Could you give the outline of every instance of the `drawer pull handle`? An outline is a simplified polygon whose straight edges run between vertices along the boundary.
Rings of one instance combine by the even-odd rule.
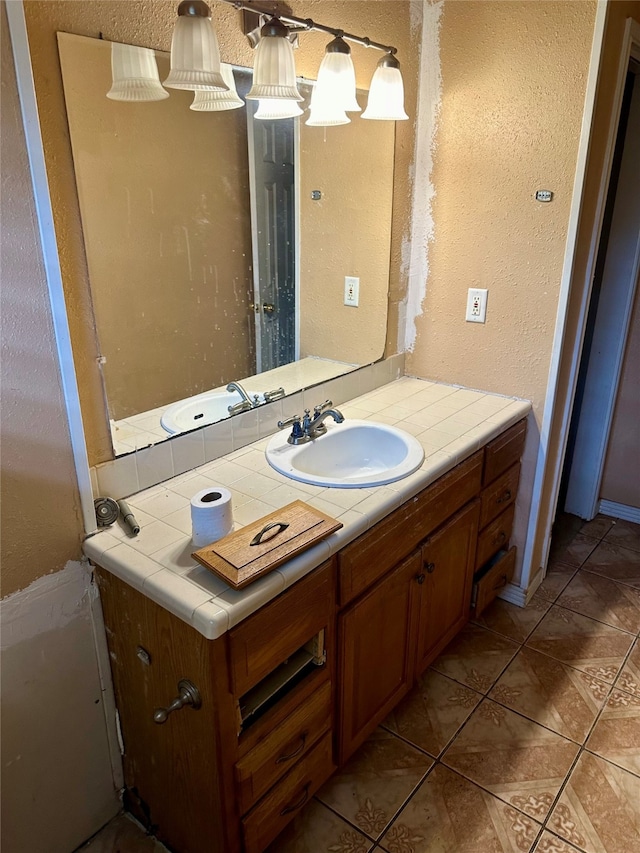
[[[494,544],[500,544],[506,540],[506,534],[504,531],[500,531],[494,538]]]
[[[506,502],[510,501],[511,500],[512,494],[510,489],[507,489],[502,495],[501,497],[497,499],[496,503],[499,504]]]
[[[309,791],[310,783],[307,783],[304,788],[303,794],[301,798],[295,804],[285,807],[280,813],[281,816],[284,816],[300,809],[307,801],[309,797]]]
[[[427,563],[425,567],[427,572],[430,574],[434,572],[436,567],[435,563],[431,562]]]
[[[279,533],[287,529],[289,525],[288,523],[280,522],[274,522],[266,525],[262,530],[257,533],[250,543],[250,546],[256,546],[263,543],[262,537],[269,531],[278,528],[276,532],[265,541],[275,538]]]
[[[298,748],[293,752],[287,755],[282,755],[277,758],[275,763],[280,764],[289,761],[299,755],[304,749],[306,741],[307,736],[307,732],[304,732],[300,737],[300,744]]]
[[[421,572],[417,575],[416,576],[416,580],[418,584],[423,584],[426,578],[425,574]]]
[[[507,582],[508,582],[506,574],[503,574],[495,585],[494,584],[493,590],[497,590],[502,588],[502,587],[506,586]]]

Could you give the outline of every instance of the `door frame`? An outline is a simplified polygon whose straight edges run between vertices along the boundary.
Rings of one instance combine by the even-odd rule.
[[[586,255],[585,273],[578,274],[579,251],[585,251],[584,241],[579,242],[579,232],[585,212],[585,192],[602,59],[604,52],[609,4],[606,0],[598,0],[591,60],[566,248],[558,310],[540,437],[523,565],[529,576],[522,581],[529,596],[542,579],[547,563],[553,520],[555,515],[583,346],[594,271],[601,234],[626,77],[630,58],[640,58],[640,24],[631,17],[627,17],[620,53],[603,163],[599,176],[595,208]],[[577,317],[574,330],[570,325],[569,308]]]

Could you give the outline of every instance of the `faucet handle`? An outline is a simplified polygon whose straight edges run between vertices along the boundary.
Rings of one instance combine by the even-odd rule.
[[[289,426],[295,426],[301,424],[301,418],[299,415],[295,415],[283,421],[278,421],[277,425],[279,429],[283,429]]]
[[[333,403],[330,399],[326,399],[324,403],[314,406],[314,416],[316,417],[324,411],[329,408],[333,407]]]

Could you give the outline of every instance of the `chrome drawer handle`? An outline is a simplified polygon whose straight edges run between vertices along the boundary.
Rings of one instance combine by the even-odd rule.
[[[301,742],[299,747],[293,752],[287,755],[282,755],[277,758],[275,763],[280,764],[289,761],[299,755],[304,749],[306,741],[307,736],[308,732],[303,732],[300,737]]]
[[[507,489],[500,498],[497,499],[495,503],[500,504],[508,501],[511,500],[512,495],[511,490]]]
[[[293,812],[301,808],[307,801],[309,797],[309,791],[310,783],[307,783],[304,788],[304,791],[302,796],[298,802],[283,809],[280,813],[281,816],[284,816]]]

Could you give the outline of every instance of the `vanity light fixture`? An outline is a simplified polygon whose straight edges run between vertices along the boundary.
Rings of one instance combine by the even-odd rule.
[[[338,35],[328,44],[325,50],[325,55],[320,66],[315,89],[320,99],[335,103],[337,108],[345,112],[360,112],[361,108],[356,99],[356,82],[355,71],[351,55],[351,49],[342,36]]]
[[[404,109],[404,88],[398,60],[393,54],[389,53],[382,57],[378,64],[373,76],[370,89],[367,108],[362,115],[362,119],[391,120],[404,120],[409,118]]]
[[[254,116],[255,119],[268,120],[290,118],[298,116],[303,114],[303,110],[301,109],[297,100],[289,99],[280,99],[260,98],[258,108]]]
[[[195,97],[189,109],[196,111],[225,111],[244,107],[244,102],[238,95],[234,78],[232,67],[225,63],[221,63],[221,74],[224,81],[228,87],[227,91],[209,91],[201,90],[195,92]]]
[[[111,47],[112,86],[107,95],[109,99],[120,101],[158,101],[168,98],[169,94],[161,85],[154,51],[150,49],[136,46],[112,42]]]
[[[220,57],[217,37],[211,21],[209,6],[202,0],[182,0],[178,7],[178,17],[174,27],[171,46],[170,73],[163,85],[171,88],[191,90],[226,91],[228,88],[220,72]]]
[[[332,99],[316,84],[312,90],[310,101],[310,113],[309,117],[305,123],[310,126],[335,126],[350,123],[350,119],[346,114],[345,110],[339,103]]]
[[[304,100],[297,88],[293,48],[289,39],[289,30],[281,21],[274,17],[261,27],[254,65],[253,84],[247,95],[247,100],[278,99],[299,102]]]

